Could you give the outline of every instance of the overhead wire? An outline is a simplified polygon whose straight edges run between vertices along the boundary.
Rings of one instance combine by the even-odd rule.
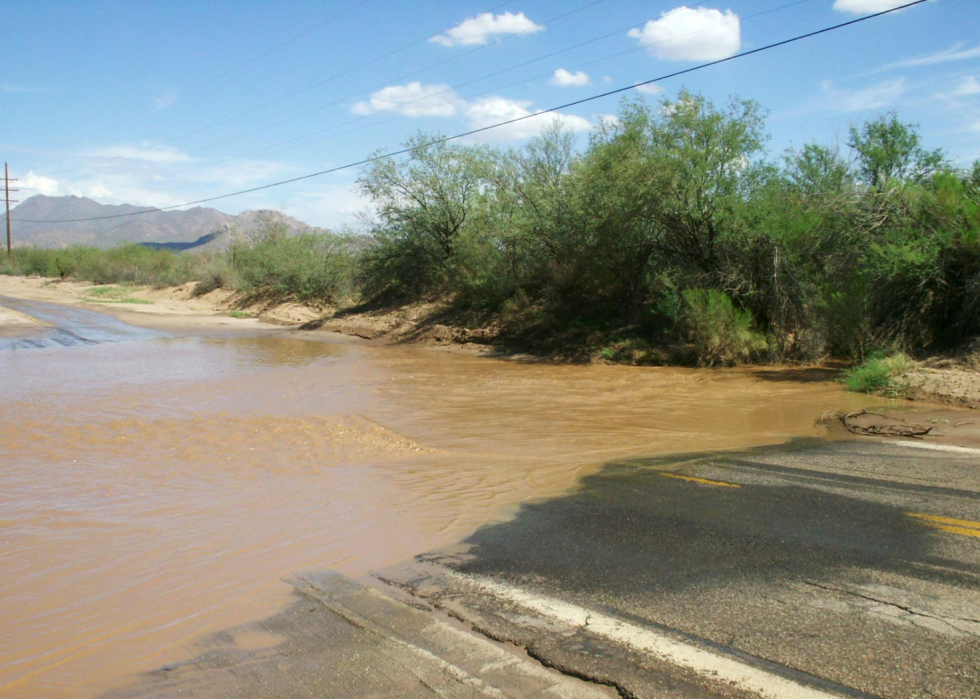
[[[372,114],[363,115],[254,150],[174,173],[169,179],[181,178],[187,175],[216,168],[227,163],[271,151],[283,152],[328,140],[322,137],[308,142],[311,137],[333,132],[346,126],[373,118],[385,111],[380,111]],[[524,62],[471,79],[399,105],[402,108],[421,103],[443,94],[453,93],[460,88],[524,67],[619,34],[635,26],[634,22],[622,28]],[[629,54],[647,50],[652,47],[686,38],[740,21],[737,17],[731,20],[663,40],[572,65],[571,70],[591,65]],[[465,104],[467,100],[484,96],[497,91],[551,76],[550,72],[546,74],[540,74],[452,100],[451,104]],[[745,16],[741,20],[748,20],[816,0],[795,0],[789,3]],[[195,150],[187,151],[188,155],[264,130],[269,127],[262,128]],[[406,117],[401,114],[396,114],[390,118],[372,122],[365,126],[380,126]],[[338,132],[332,136],[344,135],[358,131],[363,127]],[[327,106],[342,105],[342,101]],[[397,110],[384,110],[390,112]],[[288,120],[273,125],[278,125]]]
[[[135,152],[131,155],[136,156],[142,153],[150,153],[159,148],[212,129],[261,110],[313,89],[413,46],[426,42],[443,33],[439,32],[413,42],[379,57],[330,76],[261,104],[207,125],[184,133]],[[307,116],[331,107],[340,105],[348,100],[367,95],[390,84],[413,77],[432,69],[458,60],[477,52],[489,48],[494,45],[487,43],[459,53],[390,79],[366,89],[347,95],[335,101],[233,137],[202,146],[187,152],[192,154]],[[609,0],[591,0],[585,4],[545,20],[541,23],[502,38],[498,43],[513,39],[570,16]],[[493,7],[482,14],[490,13],[517,0],[509,1]]]
[[[569,108],[632,90],[641,87],[727,63],[862,23],[930,1],[928,0],[913,0],[907,3],[874,13],[734,54],[728,57],[703,63],[643,81],[551,107],[538,112],[506,120],[452,135],[433,139],[417,145],[364,158],[354,162],[263,185],[165,207],[154,207],[141,211],[87,218],[50,220],[12,220],[24,223],[61,223],[120,218],[202,204],[286,185],[404,155],[425,148],[465,138],[550,113],[556,113]]]

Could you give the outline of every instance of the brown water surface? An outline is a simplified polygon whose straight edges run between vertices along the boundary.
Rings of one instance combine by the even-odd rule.
[[[611,458],[780,442],[795,436],[815,434],[812,421],[824,411],[869,403],[825,382],[798,382],[785,372],[716,371],[524,364],[412,349],[375,348],[272,335],[255,337],[155,337],[119,343],[7,351],[0,358],[0,697],[88,697],[124,682],[137,672],[185,657],[191,642],[205,634],[274,612],[287,600],[290,589],[280,578],[298,570],[331,568],[356,576],[463,538],[482,524],[508,516],[523,500],[560,493]]]

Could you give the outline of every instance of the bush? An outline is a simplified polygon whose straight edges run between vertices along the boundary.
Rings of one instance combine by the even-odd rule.
[[[194,256],[132,244],[103,250],[86,246],[72,246],[60,249],[44,249],[29,247],[15,248],[7,273],[89,281],[98,284],[123,283],[159,287],[182,284],[196,277],[198,261]]]
[[[687,289],[682,294],[683,299],[682,322],[686,336],[693,346],[697,363],[702,366],[729,365],[745,362],[767,349],[768,344],[765,337],[754,330],[754,322],[750,313],[735,307],[730,297],[725,293],[709,289]]]
[[[202,296],[221,288],[234,289],[238,288],[240,284],[240,278],[237,272],[231,265],[226,255],[219,255],[202,259],[198,267],[198,280],[192,292],[192,296]]]
[[[352,278],[352,257],[347,248],[347,241],[342,237],[325,232],[307,232],[293,237],[270,235],[252,243],[237,243],[228,252],[226,269],[219,264],[212,264],[212,282],[225,286],[231,281],[239,288],[257,297],[261,296],[276,300],[293,300],[314,305],[331,304],[350,293]]]
[[[848,391],[891,396],[897,396],[902,394],[906,387],[900,380],[902,376],[908,372],[912,364],[911,359],[906,355],[900,352],[886,356],[879,354],[873,355],[844,373],[843,381]]]

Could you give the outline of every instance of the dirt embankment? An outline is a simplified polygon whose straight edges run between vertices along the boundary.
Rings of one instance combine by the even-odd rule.
[[[163,289],[144,289],[35,278],[0,276],[0,295],[99,308],[129,322],[161,328],[194,326],[235,325],[243,327],[275,325],[289,327],[297,332],[330,332],[361,339],[374,344],[412,344],[458,352],[529,359],[533,357],[498,345],[500,327],[483,324],[467,328],[468,322],[446,306],[435,303],[419,303],[392,309],[356,309],[312,308],[303,304],[255,301],[241,294],[220,289],[198,297],[194,292],[195,283]],[[952,356],[936,357],[917,362],[901,380],[907,386],[909,399],[962,408],[980,409],[980,342],[979,338],[974,346]],[[0,307],[0,333],[20,331],[37,321]]]
[[[909,398],[942,403],[947,405],[980,409],[980,338],[972,346],[953,356],[937,357],[924,360],[916,363],[912,370],[901,379],[908,387]]]

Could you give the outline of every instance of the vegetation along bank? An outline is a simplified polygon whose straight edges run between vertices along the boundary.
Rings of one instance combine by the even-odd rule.
[[[199,293],[230,288],[249,300],[296,301],[347,317],[413,307],[426,309],[439,323],[499,344],[564,357],[598,356],[613,362],[711,365],[834,358],[879,361],[900,352],[915,355],[956,352],[980,337],[980,162],[958,170],[948,154],[924,147],[917,127],[888,112],[851,128],[844,144],[809,144],[776,157],[766,152],[765,110],[755,102],[734,98],[720,106],[697,94],[682,92],[675,101],[624,100],[617,117],[608,117],[582,148],[558,127],[515,151],[464,143],[431,143],[433,136],[420,133],[406,144],[415,150],[404,160],[376,160],[362,171],[358,184],[376,210],[361,236],[310,231],[293,237],[275,224],[223,251],[199,255],[131,246],[112,248],[18,249],[0,272],[167,287],[197,280]]]

